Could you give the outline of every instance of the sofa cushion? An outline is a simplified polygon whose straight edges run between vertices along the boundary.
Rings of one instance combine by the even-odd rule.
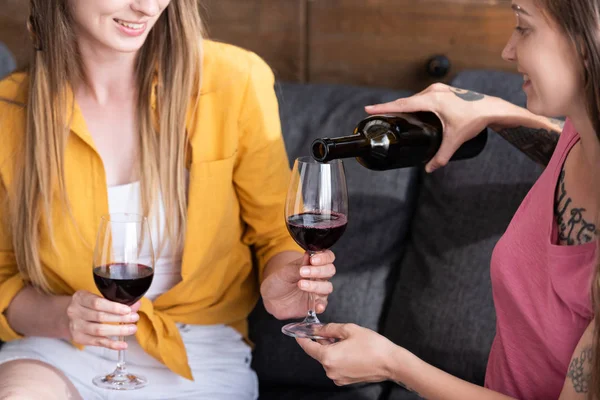
[[[399,264],[409,221],[412,215],[417,183],[415,170],[407,169],[379,173],[367,170],[352,159],[344,161],[349,193],[349,223],[345,234],[335,246],[337,274],[333,280],[334,292],[330,297],[328,309],[321,319],[325,322],[352,322],[378,330],[383,308],[390,291],[390,274]],[[356,124],[365,117],[364,106],[409,95],[403,92],[344,86],[282,83],[277,88],[285,142],[291,165],[296,157],[309,155],[310,144],[315,138],[325,136],[331,137],[351,134]],[[306,355],[293,339],[281,333],[281,328],[287,321],[278,321],[266,313],[260,303],[250,317],[250,338],[256,344],[253,366],[257,371],[263,391],[278,386],[304,387],[314,391],[319,388],[333,391],[337,389],[326,376],[321,365]]]
[[[382,400],[424,400],[419,394],[415,392],[409,391],[399,386],[395,386],[391,393]]]
[[[401,267],[391,305],[386,320],[384,333],[392,340],[428,362],[456,376],[478,384],[483,384],[489,351],[495,332],[495,315],[492,298],[489,267],[492,250],[509,223],[514,213],[541,171],[539,167],[498,135],[489,130],[489,141],[484,151],[474,159],[454,162],[430,175],[424,175],[415,215],[411,225],[410,240]],[[485,71],[470,71],[461,74],[452,82],[455,86],[501,97],[521,106],[525,105],[525,97],[521,90],[522,77],[514,74]]]
[[[9,49],[0,41],[0,80],[6,76],[13,71],[16,67],[15,59]]]

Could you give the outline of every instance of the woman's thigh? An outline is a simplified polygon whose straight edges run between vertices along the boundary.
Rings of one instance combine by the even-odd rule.
[[[27,359],[19,359],[21,360],[9,361],[0,365],[0,400],[16,399],[23,400],[36,400],[40,399],[57,400],[69,399],[78,400],[82,399],[75,387],[64,374],[57,369],[50,365],[40,361]]]
[[[256,373],[250,368],[251,356],[250,348],[241,341],[241,336],[230,328],[222,326],[185,326],[181,333],[188,353],[188,358],[195,380],[190,381],[177,375],[143,351],[134,338],[127,338],[129,346],[127,351],[128,369],[133,373],[145,376],[149,382],[148,387],[130,392],[111,391],[97,388],[91,383],[95,376],[111,372],[115,369],[117,361],[117,352],[108,349],[88,347],[82,352],[66,342],[56,339],[30,337],[5,344],[0,352],[0,365],[19,359],[35,360],[51,366],[62,373],[75,388],[83,400],[157,400],[180,399],[209,400],[255,400],[258,396]]]
[[[99,400],[103,398],[95,392],[91,381],[96,370],[93,358],[64,341],[57,339],[32,337],[28,337],[23,339],[5,343],[0,352],[0,367],[13,362],[34,360],[43,365],[50,366],[54,371],[58,371],[64,377],[76,388],[81,398],[88,400]],[[36,384],[35,374],[30,374],[27,382]]]

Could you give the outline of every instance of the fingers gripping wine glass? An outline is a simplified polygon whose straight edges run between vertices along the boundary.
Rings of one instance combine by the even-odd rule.
[[[130,306],[142,298],[152,283],[154,270],[154,254],[148,221],[144,216],[133,214],[110,214],[102,217],[98,232],[93,261],[93,273],[95,284],[103,296],[111,301]],[[147,384],[146,378],[135,375],[127,371],[125,360],[125,350],[119,350],[117,367],[112,373],[94,378],[93,382],[96,386],[107,389],[122,390],[139,389]],[[119,340],[124,341],[122,336]]]
[[[302,157],[295,160],[287,197],[285,213],[287,227],[290,234],[299,245],[311,255],[327,250],[338,241],[346,229],[348,213],[348,199],[345,174],[342,161],[336,160],[326,163],[320,163],[309,157]],[[317,339],[323,339],[317,332],[322,325],[315,312],[315,295],[309,292],[308,314],[302,322],[289,324],[282,327],[282,332],[290,336]]]

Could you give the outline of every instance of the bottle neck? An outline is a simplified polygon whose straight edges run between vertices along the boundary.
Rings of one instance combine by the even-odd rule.
[[[320,162],[326,162],[336,159],[360,157],[368,154],[370,149],[370,141],[362,135],[354,135],[350,136],[342,137],[332,139],[328,138],[317,139],[312,144],[311,151],[314,159]]]

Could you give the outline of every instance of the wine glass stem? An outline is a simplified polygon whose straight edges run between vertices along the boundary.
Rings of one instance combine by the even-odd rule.
[[[316,307],[316,295],[310,291],[308,294],[308,312],[304,322],[311,323],[320,323],[315,311]],[[309,257],[311,258],[315,255],[319,253],[318,251],[309,251]],[[312,281],[317,280],[315,279],[311,279]]]
[[[127,373],[126,372],[126,371],[125,350],[118,350],[118,355],[117,372],[121,374]],[[123,342],[124,341],[124,337],[120,336],[118,341]]]

